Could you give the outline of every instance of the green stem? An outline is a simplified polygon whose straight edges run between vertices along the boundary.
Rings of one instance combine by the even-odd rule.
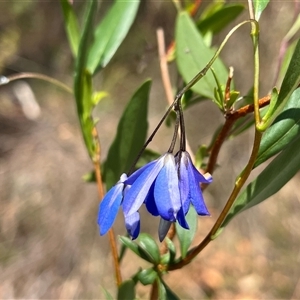
[[[219,229],[222,224],[231,208],[235,200],[249,176],[251,172],[256,159],[260,144],[262,133],[257,130],[255,132],[255,137],[251,155],[249,159],[248,163],[245,168],[237,178],[234,187],[230,196],[216,222],[208,234],[201,243],[194,248],[190,250],[185,258],[180,260],[176,263],[170,266],[168,270],[170,271],[179,269],[188,264],[214,239],[215,239]]]
[[[259,26],[258,22],[257,22],[253,20],[251,34],[252,39],[253,43],[254,53],[254,86],[253,91],[254,111],[256,128],[259,129],[259,128],[261,124],[261,118],[259,108]]]
[[[0,84],[1,85],[7,84],[13,81],[21,79],[39,79],[55,85],[60,88],[71,94],[73,94],[73,92],[72,88],[69,87],[60,81],[46,75],[37,73],[32,73],[26,72],[28,73],[21,73],[8,76],[4,77],[5,79],[5,81],[4,82]]]
[[[202,76],[203,70],[195,76],[186,88],[189,88],[202,77],[203,77],[218,55],[233,32],[246,23],[251,22],[251,33],[254,49],[254,111],[256,128],[255,126],[255,136],[251,155],[245,168],[237,178],[235,182],[235,185],[222,211],[214,225],[203,241],[194,248],[190,250],[185,258],[170,266],[168,270],[173,270],[178,269],[191,262],[191,260],[197,256],[211,241],[217,237],[220,228],[236,199],[238,195],[249,176],[254,165],[258,152],[262,136],[262,134],[258,128],[261,122],[259,108],[259,52],[258,48],[259,32],[259,25],[257,21],[253,19],[245,21],[234,27],[228,34],[212,59],[208,64],[204,70],[206,70]],[[253,8],[251,0],[249,0],[249,5],[250,17],[253,17]]]

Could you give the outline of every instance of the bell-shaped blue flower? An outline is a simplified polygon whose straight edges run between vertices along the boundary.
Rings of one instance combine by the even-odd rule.
[[[146,165],[131,175],[124,183],[131,185],[130,189],[126,192],[122,205],[125,219],[137,212],[143,203],[145,203],[148,211],[154,215],[159,215],[164,219],[168,221],[176,221],[178,212],[181,208],[181,204],[179,191],[177,171],[174,156],[170,153],[166,153],[158,159]]]
[[[205,204],[200,186],[200,183],[205,183],[207,184],[212,182],[212,178],[210,174],[206,173],[206,177],[197,170],[193,164],[189,154],[185,150],[176,154],[176,160],[178,167],[179,184],[180,196],[184,215],[186,215],[188,211],[191,203],[195,208],[196,212],[200,215],[204,216],[206,215],[210,215]]]
[[[159,159],[149,163],[135,172],[127,178],[126,174],[122,175],[119,182],[106,194],[99,208],[98,221],[101,235],[105,234],[113,224],[117,215],[120,206],[122,206],[124,215],[126,228],[131,237],[134,239],[138,236],[140,229],[140,216],[138,211],[143,203],[152,215],[162,217],[159,228],[159,236],[161,241],[164,238],[170,226],[171,222],[178,222],[183,228],[190,229],[185,218],[191,204],[194,206],[199,215],[209,215],[203,199],[200,183],[209,183],[213,180],[210,175],[204,176],[195,168],[188,153],[184,151],[180,151],[175,157],[170,153],[163,154]]]

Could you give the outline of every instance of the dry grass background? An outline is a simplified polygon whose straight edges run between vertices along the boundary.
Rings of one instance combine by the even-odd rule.
[[[85,184],[81,178],[91,167],[79,130],[73,99],[62,91],[44,83],[31,80],[30,85],[41,108],[41,116],[34,120],[28,120],[20,109],[15,94],[15,83],[0,89],[0,299],[102,299],[101,285],[114,292],[111,260],[106,237],[99,237],[96,224],[98,200],[96,187],[92,184]],[[183,299],[300,299],[300,221],[298,217],[300,210],[299,174],[271,199],[239,216],[227,227],[222,235],[205,249],[202,254],[183,270],[171,272],[165,279]],[[148,77],[154,78],[150,102],[150,130],[155,126],[166,106],[165,97],[160,78],[155,36],[155,30],[159,25],[165,29],[167,41],[172,39],[175,11],[170,1],[144,1],[140,10],[139,16],[128,37],[108,69],[94,81],[97,88],[110,91],[110,97],[101,102],[94,113],[100,119],[99,126],[104,158],[115,133],[118,118],[130,96],[140,83]],[[0,3],[0,67],[4,75],[17,71],[32,71],[48,74],[72,85],[72,68],[70,54],[65,39],[60,9],[56,1],[13,1]],[[248,157],[253,135],[248,131],[237,139],[225,144],[219,159],[220,168],[215,172],[214,182],[206,192],[206,201],[213,217],[199,219],[199,231],[195,242],[199,242],[212,225],[222,207],[237,174],[242,168]],[[261,25],[261,97],[271,89],[280,41],[290,26],[293,13],[293,2],[272,0],[263,17]],[[252,70],[251,47],[248,28],[244,28],[236,34],[222,54],[226,63],[235,67],[236,87],[244,93],[250,88]],[[202,143],[208,143],[213,130],[222,122],[222,115],[209,103],[204,103],[186,112],[188,137],[193,149]],[[128,252],[122,265],[124,278],[129,278],[138,267],[147,265]],[[163,128],[150,147],[163,152],[169,146],[170,130]],[[142,229],[156,236],[157,221],[143,213]],[[121,215],[115,225],[117,234],[124,234],[123,221]],[[139,285],[138,292],[141,299],[146,298],[148,289]],[[247,18],[245,13],[240,19]],[[221,41],[222,35],[215,40]],[[171,67],[171,75],[175,75]]]

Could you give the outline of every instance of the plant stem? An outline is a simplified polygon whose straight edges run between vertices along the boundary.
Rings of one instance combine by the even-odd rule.
[[[254,49],[254,86],[253,99],[254,103],[255,129],[255,135],[251,155],[247,164],[245,168],[237,178],[235,182],[235,185],[222,211],[214,225],[208,234],[200,244],[188,252],[188,255],[183,259],[171,266],[170,266],[169,270],[173,270],[178,269],[187,264],[195,257],[215,238],[218,231],[225,219],[236,199],[244,184],[248,178],[251,172],[255,162],[258,153],[261,140],[263,134],[258,130],[261,120],[260,121],[259,100],[259,52],[258,48],[259,32],[259,26],[258,22],[254,20],[253,8],[251,0],[248,1],[249,5],[250,19],[252,29],[251,33]],[[229,39],[231,31],[232,32],[247,21],[245,21],[234,27],[226,37],[217,51],[214,57],[218,54],[218,51],[221,51],[222,47],[225,43],[227,36]],[[194,78],[195,80],[199,74],[201,79],[201,72]],[[224,140],[220,142],[220,146]],[[214,60],[212,58],[211,62]],[[207,67],[210,65],[208,63]]]
[[[26,72],[28,73],[21,73],[8,76],[4,77],[8,80],[4,83],[0,84],[1,85],[7,84],[13,81],[21,79],[39,79],[55,85],[60,88],[71,94],[73,94],[73,92],[72,88],[69,87],[60,81],[46,75],[37,73],[32,73]]]
[[[261,139],[262,133],[255,129],[255,137],[252,152],[247,165],[240,175],[236,179],[235,185],[229,198],[226,204],[216,222],[208,234],[200,244],[194,248],[190,250],[185,258],[180,260],[176,263],[170,266],[169,267],[168,271],[179,269],[188,264],[215,238],[215,235],[225,219],[241,189],[249,176],[251,172],[258,152]]]
[[[223,41],[217,50],[212,58],[204,68],[181,90],[175,98],[180,99],[182,95],[197,83],[201,78],[205,76],[205,75],[217,58],[227,42],[234,32],[239,28],[244,25],[248,23],[252,23],[257,24],[256,26],[255,24],[255,29],[258,25],[259,24],[254,20],[246,20],[233,27],[225,37]]]
[[[248,114],[253,113],[254,109],[254,105],[252,103],[251,105],[247,105],[237,110],[226,115],[226,120],[224,125],[219,133],[211,150],[206,170],[204,171],[213,174],[214,170],[217,160],[221,147],[225,141],[229,134],[231,129],[234,124],[238,119],[247,115]],[[259,108],[265,107],[265,106],[269,105],[270,101],[270,95],[264,97],[259,100]],[[204,189],[207,185],[203,185]]]
[[[104,191],[102,178],[101,173],[101,165],[100,163],[101,151],[99,139],[97,131],[97,130],[94,126],[93,132],[93,136],[95,141],[96,147],[96,156],[93,158],[94,164],[95,173],[97,182],[98,192],[100,200],[100,201],[103,199],[104,195]],[[112,254],[115,272],[115,277],[117,286],[120,286],[122,282],[122,279],[118,257],[118,251],[116,243],[115,235],[113,229],[111,228],[108,232],[109,242]]]
[[[162,80],[167,101],[169,105],[172,105],[174,100],[174,94],[173,96],[172,86],[168,69],[167,59],[167,55],[165,49],[165,44],[164,33],[163,29],[159,28],[158,30],[157,28],[157,36],[158,48],[160,64],[160,68]],[[190,146],[188,140],[186,140],[186,147],[193,161],[195,158]],[[180,128],[177,135],[181,136],[181,129]]]

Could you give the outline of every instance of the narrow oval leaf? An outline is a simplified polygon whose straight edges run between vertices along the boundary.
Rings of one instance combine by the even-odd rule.
[[[160,262],[160,253],[159,248],[155,241],[150,235],[145,233],[141,233],[138,238],[138,241],[141,248],[150,256],[151,256],[153,262],[157,264]]]
[[[124,300],[124,299],[128,300],[132,300],[136,299],[135,294],[135,282],[132,280],[128,280],[126,281],[125,281],[119,286],[117,299],[120,300]]]
[[[63,12],[65,28],[70,47],[74,57],[78,56],[77,55],[79,45],[80,37],[80,32],[78,23],[77,18],[74,11],[72,6],[68,0],[62,0],[60,1]]]
[[[288,68],[282,83],[278,97],[276,102],[274,106],[273,105],[271,110],[270,108],[262,120],[265,123],[261,127],[262,130],[265,130],[274,120],[282,110],[290,97],[299,84],[300,80],[300,39],[299,39],[292,57]]]
[[[300,169],[300,137],[298,137],[283,150],[259,175],[256,179],[249,184],[236,200],[222,225],[220,230],[227,225],[232,218],[240,212],[260,203],[279,191]]]
[[[148,124],[147,120],[148,106],[148,102],[151,84],[150,79],[140,86],[140,88],[135,92],[127,106],[119,122],[115,139],[110,147],[105,165],[105,180],[107,189],[111,188],[119,179],[121,174],[128,171],[143,146],[146,139]]]
[[[294,53],[297,42],[297,40],[295,41],[293,41],[288,47],[286,51],[283,59],[282,62],[279,74],[277,81],[277,83],[281,83],[282,82],[284,77],[286,73],[290,62],[293,54]]]
[[[93,75],[96,70],[107,65],[110,60],[117,50],[127,34],[135,18],[138,8],[140,1],[136,0],[132,1],[116,0],[111,8],[102,21],[97,27],[95,31],[94,42],[89,57],[88,68]]]
[[[201,71],[214,55],[214,51],[206,46],[200,33],[188,14],[185,12],[178,13],[176,24],[176,31],[175,35],[176,39],[176,61],[180,73],[186,82],[189,82],[195,75]],[[192,87],[192,90],[210,99],[214,98],[215,81],[211,72],[207,72],[207,74],[198,82]],[[228,73],[225,66],[218,57],[213,65],[214,71],[217,73],[221,83],[226,83]]]
[[[239,15],[240,15],[243,10],[245,9],[244,5],[238,4],[225,4],[224,6],[220,7],[211,14],[205,18],[201,18],[197,23],[197,27],[204,36],[206,32],[210,31],[214,34],[218,33],[219,32],[223,29]]]
[[[157,272],[152,269],[154,268],[148,268],[150,269],[145,269],[139,272],[137,275],[138,280],[144,285],[148,285],[153,283],[156,279],[158,275],[157,276]]]
[[[153,259],[149,254],[149,253],[142,248],[137,244],[127,237],[123,236],[119,236],[120,240],[125,246],[131,250],[138,256],[147,261],[151,263],[154,263]]]
[[[300,87],[296,90],[295,90],[286,104],[281,114],[276,118],[274,122],[266,131],[263,136],[260,146],[258,154],[254,167],[256,167],[278,153],[298,135],[300,134]]]
[[[189,230],[182,228],[176,221],[176,231],[180,244],[181,254],[182,258],[185,258],[188,250],[192,242],[194,237],[197,230],[197,213],[194,208],[195,207],[191,206],[186,216],[187,223],[188,223],[190,228]]]
[[[255,18],[257,21],[259,20],[262,13],[264,9],[265,9],[269,2],[269,0],[254,0],[253,2],[254,6]]]

